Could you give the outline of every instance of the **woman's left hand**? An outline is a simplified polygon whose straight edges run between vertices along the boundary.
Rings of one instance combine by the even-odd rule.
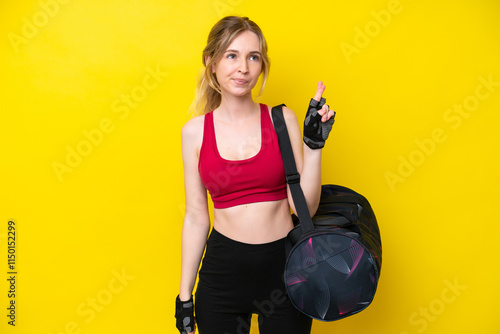
[[[321,96],[326,88],[322,81],[319,81],[316,93],[313,99],[310,101],[304,122],[304,134],[303,139],[305,144],[312,149],[319,149],[323,148],[335,121],[335,111],[329,109],[329,105],[325,104],[326,99]]]

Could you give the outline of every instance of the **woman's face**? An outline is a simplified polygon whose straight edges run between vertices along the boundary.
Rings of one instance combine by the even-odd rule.
[[[220,60],[215,65],[213,69],[221,88],[223,94],[230,94],[236,96],[243,96],[250,94],[257,82],[262,70],[262,59],[260,47],[260,41],[257,35],[250,31],[244,31],[237,36],[228,47]]]

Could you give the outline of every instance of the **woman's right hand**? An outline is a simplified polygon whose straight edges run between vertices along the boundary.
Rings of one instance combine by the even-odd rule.
[[[325,104],[326,100],[322,95],[326,87],[321,80],[318,84],[316,93],[313,99],[311,99],[305,119],[304,123],[303,136],[304,143],[311,149],[319,149],[323,148],[334,123],[335,119],[335,111],[329,109],[329,106]]]
[[[181,258],[181,276],[179,290],[180,294],[179,298],[179,302],[176,302],[176,325],[181,333],[194,334],[196,328],[192,298],[192,294],[201,261],[210,229],[211,224],[208,209],[208,204],[207,191],[202,182],[198,168],[199,160],[198,153],[201,147],[203,140],[204,117],[200,116],[188,121],[183,127],[181,132],[183,165],[184,171],[185,196],[186,200],[184,219],[182,225]]]
[[[194,306],[193,297],[186,301],[181,301],[178,295],[176,301],[175,317],[176,319],[176,326],[180,333],[181,334],[194,334],[196,327],[195,323],[194,310]]]

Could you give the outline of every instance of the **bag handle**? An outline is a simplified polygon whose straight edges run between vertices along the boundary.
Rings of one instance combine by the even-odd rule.
[[[282,109],[285,104],[281,104],[272,108],[272,114],[274,126],[276,131],[285,171],[287,184],[289,185],[295,207],[302,231],[302,235],[314,229],[314,225],[310,215],[304,195],[300,183],[300,175],[297,171],[293,152]]]

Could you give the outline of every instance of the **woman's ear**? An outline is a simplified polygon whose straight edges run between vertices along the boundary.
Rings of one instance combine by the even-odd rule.
[[[205,56],[205,65],[207,66],[210,60],[211,60],[211,56],[210,55],[206,55],[208,56]],[[215,73],[215,64],[212,64],[211,67],[211,73]]]

